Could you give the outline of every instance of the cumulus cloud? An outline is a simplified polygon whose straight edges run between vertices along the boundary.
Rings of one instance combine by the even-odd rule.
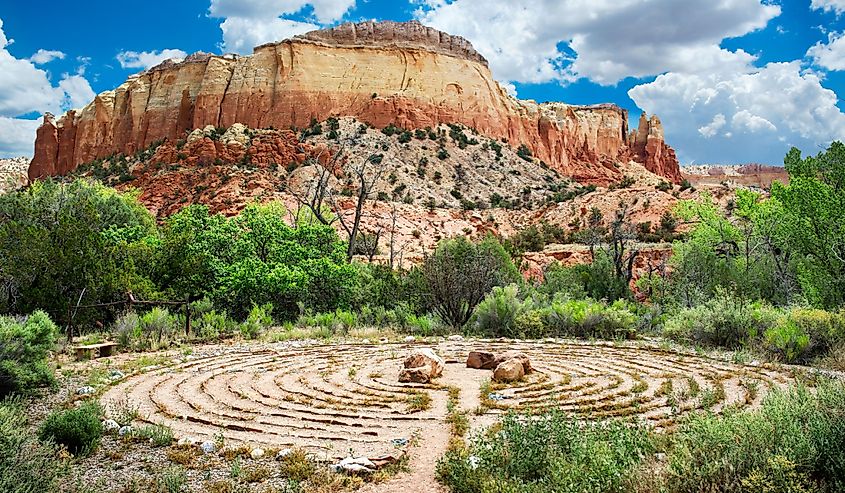
[[[122,68],[135,68],[148,69],[155,66],[168,59],[173,59],[180,61],[187,57],[187,53],[179,49],[164,49],[160,51],[147,51],[143,52],[129,51],[120,52],[116,57]]]
[[[812,0],[811,7],[816,10],[822,10],[828,12],[833,12],[838,15],[845,12],[845,0]]]
[[[3,23],[0,18],[0,156],[31,154],[38,121],[20,117],[36,113],[51,112],[57,114],[69,108],[82,106],[94,97],[94,93],[86,79],[80,75],[63,74],[57,85],[53,85],[47,72],[37,67],[32,59],[16,59],[6,48],[11,42],[2,31]]]
[[[277,41],[312,30],[339,20],[356,4],[356,0],[211,0],[209,15],[213,17],[225,18],[220,27],[223,33],[222,47],[226,50],[241,53],[250,53],[253,47],[268,42]],[[300,13],[309,8],[313,11],[310,20],[305,22],[282,18],[286,16]]]
[[[681,159],[716,162],[763,161],[769,163],[779,163],[790,146],[795,146],[810,152],[845,135],[845,115],[838,109],[836,93],[822,86],[819,77],[814,73],[802,70],[800,61],[771,63],[747,73],[721,74],[690,74],[670,73],[659,76],[651,83],[636,86],[627,93],[639,106],[650,113],[658,113],[664,121],[668,140],[679,150]]]
[[[318,29],[319,25],[278,18],[272,18],[264,20],[256,20],[238,17],[228,17],[220,26],[223,33],[223,45],[227,51],[245,54],[251,53],[254,47],[269,42],[289,38],[295,35]]]
[[[426,0],[416,13],[416,17],[424,23],[448,32],[466,37],[487,58],[496,77],[509,81],[539,83],[553,81],[569,81],[584,77],[604,85],[614,84],[626,77],[642,77],[671,71],[689,73],[729,72],[747,69],[756,58],[743,50],[730,51],[719,46],[723,39],[743,35],[766,26],[767,22],[780,14],[780,7],[755,0],[725,0],[718,2],[678,2],[674,0],[579,0],[563,2],[556,0],[452,0]]]
[[[807,53],[807,57],[812,58],[814,64],[827,70],[834,71],[845,70],[845,35],[842,33],[828,33],[828,43],[824,44],[820,42],[810,48]]]
[[[39,49],[30,59],[33,63],[38,64],[45,64],[57,59],[65,59],[66,54],[60,51],[54,50],[49,50]]]

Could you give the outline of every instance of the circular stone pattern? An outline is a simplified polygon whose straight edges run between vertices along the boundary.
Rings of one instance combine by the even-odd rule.
[[[108,390],[102,398],[104,405],[124,399],[137,406],[144,420],[171,427],[177,437],[211,439],[222,434],[227,440],[274,447],[298,446],[321,452],[354,450],[362,454],[383,454],[393,449],[392,439],[431,436],[445,429],[446,403],[449,387],[460,388],[460,407],[468,411],[474,427],[492,423],[497,415],[510,410],[532,410],[559,408],[587,419],[635,416],[659,429],[671,427],[679,417],[694,410],[707,409],[717,412],[728,406],[756,407],[769,389],[786,386],[792,379],[789,372],[772,365],[749,366],[651,347],[566,341],[504,342],[470,340],[435,344],[351,344],[311,345],[291,344],[213,347],[173,365],[130,376]],[[490,383],[492,371],[465,368],[465,360],[470,350],[525,352],[536,370],[521,381],[511,384]],[[430,347],[447,361],[443,376],[430,384],[398,384],[403,357],[414,347]]]

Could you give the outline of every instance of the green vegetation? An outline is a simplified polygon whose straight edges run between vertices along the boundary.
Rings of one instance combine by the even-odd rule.
[[[52,369],[48,365],[48,354],[54,347],[58,330],[45,312],[39,310],[21,319],[0,316],[0,398],[14,392],[20,393],[51,384],[54,380]]]
[[[89,401],[76,408],[62,411],[55,411],[48,416],[42,424],[39,431],[39,435],[42,441],[52,442],[64,446],[71,454],[86,456],[93,452],[97,447],[103,432],[101,422],[103,413],[102,409],[97,403]]]
[[[23,403],[19,400],[6,399],[0,402],[0,491],[11,493],[22,493],[58,491],[60,482],[65,472],[65,465],[56,459],[56,450],[52,443],[40,443],[29,429]]]
[[[529,417],[511,414],[485,433],[475,436],[468,447],[452,448],[438,464],[438,476],[456,493],[483,492],[654,492],[680,493],[710,491],[731,492],[765,491],[770,492],[835,492],[845,487],[845,427],[841,426],[845,403],[845,383],[826,380],[813,390],[799,386],[786,391],[775,391],[768,395],[759,410],[744,412],[727,409],[723,415],[692,413],[676,430],[665,435],[654,434],[647,426],[636,422],[610,421],[605,423],[583,422],[559,412]],[[665,462],[654,460],[657,453],[666,455]]]

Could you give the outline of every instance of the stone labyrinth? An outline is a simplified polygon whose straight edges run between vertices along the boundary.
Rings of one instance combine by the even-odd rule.
[[[102,399],[105,405],[128,398],[145,420],[171,427],[177,437],[211,439],[222,434],[227,440],[270,447],[302,446],[315,452],[381,454],[393,450],[392,439],[418,436],[423,440],[449,436],[445,422],[448,387],[460,388],[460,407],[468,412],[474,428],[493,423],[498,415],[508,410],[559,408],[593,420],[617,416],[636,416],[659,429],[671,427],[678,417],[698,409],[718,411],[726,406],[755,407],[770,388],[784,386],[791,381],[791,374],[774,366],[744,366],[693,355],[631,346],[569,342],[504,343],[487,341],[465,341],[428,344],[396,344],[280,345],[216,347],[172,365],[129,377],[109,389]],[[536,370],[523,381],[508,385],[489,383],[492,371],[464,368],[469,350],[507,351],[518,350],[528,354]],[[432,347],[447,363],[442,377],[429,384],[399,384],[397,378],[404,356],[415,347]],[[431,397],[429,408],[419,410],[420,392]]]

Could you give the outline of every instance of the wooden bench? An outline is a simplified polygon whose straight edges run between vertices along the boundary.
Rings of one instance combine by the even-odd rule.
[[[118,344],[113,342],[105,342],[105,343],[76,346],[73,348],[75,351],[77,360],[87,360],[95,358],[111,356],[114,348],[118,346]]]

